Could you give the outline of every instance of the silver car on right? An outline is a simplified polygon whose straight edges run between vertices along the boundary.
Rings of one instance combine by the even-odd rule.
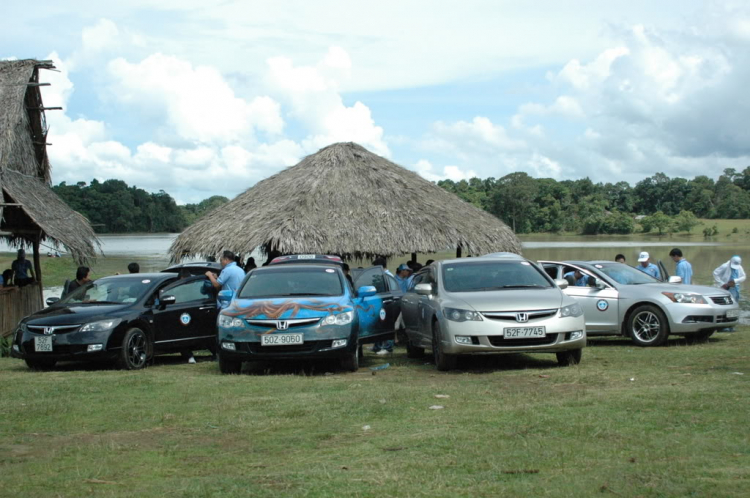
[[[577,300],[583,308],[588,336],[619,335],[630,337],[638,346],[657,346],[663,344],[670,334],[683,335],[689,342],[705,340],[716,331],[736,325],[739,319],[739,306],[728,291],[714,287],[662,282],[628,265],[607,261],[538,261],[552,279],[567,279],[570,285],[562,291]]]

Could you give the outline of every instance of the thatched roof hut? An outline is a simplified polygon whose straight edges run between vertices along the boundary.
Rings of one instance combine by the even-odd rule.
[[[260,182],[228,203],[207,214],[183,232],[170,247],[170,254],[174,260],[200,255],[216,255],[226,249],[245,254],[261,246],[265,252],[278,251],[283,254],[304,253],[339,254],[346,257],[394,256],[410,253],[431,253],[459,248],[466,254],[480,254],[500,251],[521,252],[521,243],[509,227],[498,219],[406,169],[353,143],[337,143],[322,149],[298,163]]]
[[[40,87],[48,84],[39,82],[39,69],[54,69],[52,61],[19,60],[15,61],[0,61],[0,236],[15,245],[32,244],[36,250],[41,242],[48,240],[55,245],[63,245],[79,263],[95,256],[95,249],[98,243],[93,230],[86,218],[69,208],[50,188],[50,166],[46,151],[47,127],[45,117],[45,108],[42,102]]]

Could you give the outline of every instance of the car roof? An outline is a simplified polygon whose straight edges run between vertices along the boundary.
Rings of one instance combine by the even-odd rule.
[[[514,253],[494,253],[472,258],[457,258],[446,260],[436,261],[431,264],[443,264],[466,263],[486,262],[487,260],[491,260],[494,262],[504,262],[527,261],[527,259]],[[428,269],[428,266],[423,267]]]
[[[95,280],[108,279],[146,279],[154,281],[163,281],[176,278],[176,273],[170,273],[160,272],[158,273],[140,273],[132,274],[112,275],[101,277]]]
[[[341,268],[341,265],[334,263],[296,263],[292,265],[284,264],[269,265],[257,268],[251,270],[252,272],[280,270],[281,268],[287,269],[291,267],[297,269],[320,269],[321,267],[334,268]]]
[[[180,269],[185,268],[203,268],[213,270],[221,270],[221,264],[217,262],[195,262],[183,263],[171,266],[161,272],[179,272]]]
[[[292,264],[329,264],[342,266],[344,264],[343,260],[339,256],[331,255],[309,254],[299,254],[297,255],[286,255],[277,257],[272,260],[269,265]]]

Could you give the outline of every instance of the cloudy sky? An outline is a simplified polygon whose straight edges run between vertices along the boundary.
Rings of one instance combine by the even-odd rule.
[[[517,171],[561,180],[588,176],[596,181],[637,181],[660,170],[671,176],[719,175],[724,168],[750,166],[750,7],[746,1],[700,2],[690,0],[626,1],[385,0],[373,1],[129,0],[114,2],[70,0],[37,2],[32,10],[23,2],[8,2],[0,19],[0,58],[53,58],[60,72],[43,71],[45,105],[65,107],[48,113],[54,182],[118,178],[152,191],[164,189],[182,202],[195,202],[216,193],[231,197],[333,141],[354,141],[432,180],[500,176]]]

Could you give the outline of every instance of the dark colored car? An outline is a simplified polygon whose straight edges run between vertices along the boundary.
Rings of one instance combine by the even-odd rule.
[[[163,272],[104,277],[81,287],[49,307],[25,318],[20,322],[13,336],[12,357],[24,359],[31,369],[50,369],[59,361],[115,361],[123,369],[141,369],[156,354],[171,353],[189,349],[193,350],[208,349],[215,352],[217,307],[215,297],[208,290],[208,279],[203,275],[180,279],[177,273]]]
[[[393,337],[396,320],[400,312],[401,291],[393,278],[385,274],[383,268],[375,267],[362,270],[354,277],[354,287],[347,280],[340,264],[314,261],[308,264],[273,264],[250,272],[236,293],[222,291],[218,297],[230,305],[220,312],[218,321],[219,365],[222,373],[239,373],[243,362],[257,360],[298,359],[338,359],[345,370],[358,370],[363,344]]]
[[[287,255],[274,258],[269,265],[290,264],[300,263],[303,264],[313,264],[317,263],[324,264],[333,264],[343,266],[344,262],[339,256],[331,255],[306,254],[304,255]]]
[[[206,271],[211,271],[217,275],[221,273],[222,268],[220,264],[216,262],[192,262],[188,263],[183,263],[171,266],[161,272],[175,273],[179,273],[184,270],[194,276],[200,276],[205,275]]]

